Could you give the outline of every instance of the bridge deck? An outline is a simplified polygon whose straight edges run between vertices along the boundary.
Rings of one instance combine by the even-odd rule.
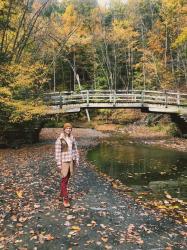
[[[46,100],[48,105],[55,106],[58,108],[62,108],[66,112],[71,109],[78,110],[74,112],[79,112],[81,108],[147,108],[149,112],[174,113],[178,113],[187,114],[187,94],[181,93],[155,91],[143,91],[139,90],[131,91],[111,91],[85,90],[78,93],[74,92],[60,92],[50,93],[46,94]]]

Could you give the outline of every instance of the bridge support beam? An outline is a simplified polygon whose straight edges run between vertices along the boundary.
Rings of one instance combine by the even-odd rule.
[[[88,109],[86,109],[86,113],[88,122],[90,122],[91,121]]]

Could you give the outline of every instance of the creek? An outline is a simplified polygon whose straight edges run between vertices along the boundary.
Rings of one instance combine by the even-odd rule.
[[[140,144],[132,142],[127,139],[122,139],[114,136],[109,138],[108,138],[94,148],[88,151],[87,158],[101,171],[114,178],[119,180],[124,184],[131,187],[135,193],[147,192],[149,198],[158,197],[162,198],[166,192],[170,194],[173,197],[184,200],[187,200],[187,153],[163,149],[148,145]]]

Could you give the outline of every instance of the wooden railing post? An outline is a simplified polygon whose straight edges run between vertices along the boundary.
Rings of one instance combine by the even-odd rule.
[[[87,95],[87,106],[89,106],[89,91],[88,89],[86,93]]]
[[[177,105],[180,106],[180,95],[181,94],[177,93]]]
[[[60,109],[62,109],[62,100],[63,96],[62,98],[62,93],[60,91]]]
[[[112,94],[110,89],[109,98],[109,102],[112,102]]]
[[[144,95],[145,93],[142,89],[141,96],[141,105],[144,106]]]
[[[116,103],[116,92],[117,91],[113,90],[113,105],[117,104]]]
[[[65,94],[63,97],[63,104],[65,104]]]
[[[168,105],[168,94],[166,90],[165,91],[165,106],[167,109]]]

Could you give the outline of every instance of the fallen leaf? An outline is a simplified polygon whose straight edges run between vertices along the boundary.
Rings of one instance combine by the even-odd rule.
[[[76,231],[80,231],[81,230],[79,226],[72,226],[71,229]]]
[[[41,206],[38,204],[34,204],[34,208],[39,208]]]
[[[44,235],[45,239],[48,241],[54,240],[54,237],[50,234],[46,234],[48,235]]]
[[[34,240],[32,239],[37,240],[37,235],[35,235],[31,237],[30,240]]]
[[[96,245],[100,246],[102,244],[99,240],[98,242],[97,240]]]
[[[23,198],[23,191],[21,189],[20,191],[16,191],[16,193],[19,198]]]
[[[20,223],[17,223],[16,226],[18,227],[22,227],[24,225]]]
[[[108,250],[112,249],[112,246],[107,245],[103,246],[106,247],[104,248]]]
[[[104,229],[106,229],[106,226],[104,224],[100,224],[100,227]]]
[[[107,241],[108,243],[108,237],[104,236],[100,238],[102,239],[101,240],[106,243]]]
[[[21,243],[23,241],[21,240],[15,240],[15,243]]]
[[[12,217],[11,215],[11,220],[15,222],[17,221],[17,217],[18,216],[14,215]]]
[[[187,232],[183,231],[180,231],[180,234],[185,237],[187,237]]]
[[[76,217],[72,215],[69,215],[65,218],[68,220],[74,219]]]
[[[89,240],[85,242],[87,243],[83,245],[89,245],[93,243],[95,241],[93,240]]]
[[[68,221],[67,221],[63,224],[66,226],[71,226],[71,223]]]
[[[25,217],[20,217],[19,220],[19,222],[24,222],[29,218]]]

